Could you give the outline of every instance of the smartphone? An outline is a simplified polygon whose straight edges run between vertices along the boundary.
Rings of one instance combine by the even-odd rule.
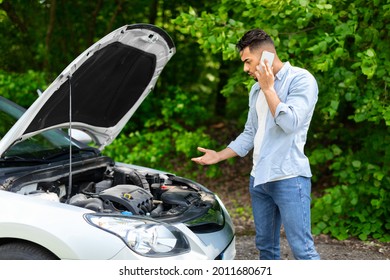
[[[264,62],[265,58],[266,59],[271,67],[272,67],[274,59],[275,54],[264,50],[261,57],[261,61]]]

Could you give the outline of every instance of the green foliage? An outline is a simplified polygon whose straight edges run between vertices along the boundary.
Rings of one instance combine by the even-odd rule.
[[[377,165],[357,160],[354,155],[350,155],[335,158],[330,168],[333,172],[333,176],[338,179],[339,183],[333,187],[325,190],[325,194],[320,198],[315,200],[313,204],[312,219],[316,225],[313,228],[313,233],[318,234],[322,232],[333,236],[339,239],[345,239],[351,236],[356,236],[363,240],[367,240],[369,236],[385,242],[390,242],[389,226],[390,228],[389,213],[388,206],[390,202],[390,180],[388,166],[385,170]]]
[[[29,107],[32,103],[38,96],[37,90],[42,90],[42,91],[46,88],[45,73],[41,72],[37,72],[30,70],[25,73],[11,73],[0,70],[0,95],[9,99],[24,107]]]
[[[175,169],[179,168],[187,171],[194,166],[188,159],[197,155],[196,150],[198,146],[211,147],[217,144],[205,134],[205,127],[200,127],[193,130],[187,129],[194,127],[203,120],[208,118],[209,113],[205,109],[202,103],[198,100],[198,96],[183,92],[180,88],[170,87],[167,96],[162,101],[160,110],[160,114],[148,120],[145,124],[145,128],[142,132],[138,131],[132,132],[127,135],[122,134],[115,142],[104,150],[105,154],[114,157],[117,161],[129,162],[141,165],[147,165],[151,167],[166,170]],[[215,168],[212,168],[210,172],[213,172]]]
[[[183,13],[172,22],[177,25],[180,32],[187,34],[189,34],[197,39],[198,44],[204,49],[213,53],[222,53],[224,59],[233,59],[237,57],[237,53],[235,47],[236,42],[239,40],[241,34],[244,30],[243,24],[228,17],[227,10],[225,5],[222,5],[217,8],[215,13],[202,12],[200,17],[198,17],[194,9],[190,8],[188,14]],[[207,32],[207,36],[205,36],[205,32]]]
[[[174,129],[154,130],[147,132],[133,132],[128,135],[122,134],[115,140],[113,144],[108,147],[104,150],[104,154],[113,157],[118,161],[131,163],[141,165],[146,165],[153,168],[169,171],[170,170],[176,170],[189,171],[193,166],[189,160],[190,157],[195,156],[196,148],[198,145],[211,146],[212,142],[203,131],[203,129],[199,129],[193,132],[189,132],[179,128],[178,130]]]

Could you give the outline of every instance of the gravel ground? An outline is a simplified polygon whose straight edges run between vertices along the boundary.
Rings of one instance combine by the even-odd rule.
[[[323,235],[314,237],[317,250],[322,260],[390,260],[390,244],[386,243],[385,244],[371,241],[369,242],[365,242],[358,240],[349,240],[341,241],[332,239],[327,236]],[[258,259],[259,254],[254,244],[254,236],[246,235],[236,237],[236,248],[237,252],[236,257],[237,260],[254,260]],[[288,245],[286,238],[283,236],[281,239],[281,256],[283,260],[290,260],[294,259]]]

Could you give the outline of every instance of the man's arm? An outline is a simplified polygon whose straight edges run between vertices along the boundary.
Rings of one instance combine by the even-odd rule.
[[[201,165],[208,165],[215,164],[221,161],[237,156],[237,152],[236,154],[232,149],[228,148],[226,148],[218,152],[213,150],[207,149],[201,147],[197,147],[199,151],[204,153],[204,155],[196,158],[192,158],[191,160]]]

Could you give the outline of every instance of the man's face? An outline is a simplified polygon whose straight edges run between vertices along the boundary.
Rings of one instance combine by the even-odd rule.
[[[247,47],[240,52],[241,60],[244,64],[243,69],[247,74],[251,76],[256,80],[257,80],[255,75],[256,67],[257,66],[259,65],[260,61],[261,54],[263,50],[261,49],[250,51],[249,47]]]

